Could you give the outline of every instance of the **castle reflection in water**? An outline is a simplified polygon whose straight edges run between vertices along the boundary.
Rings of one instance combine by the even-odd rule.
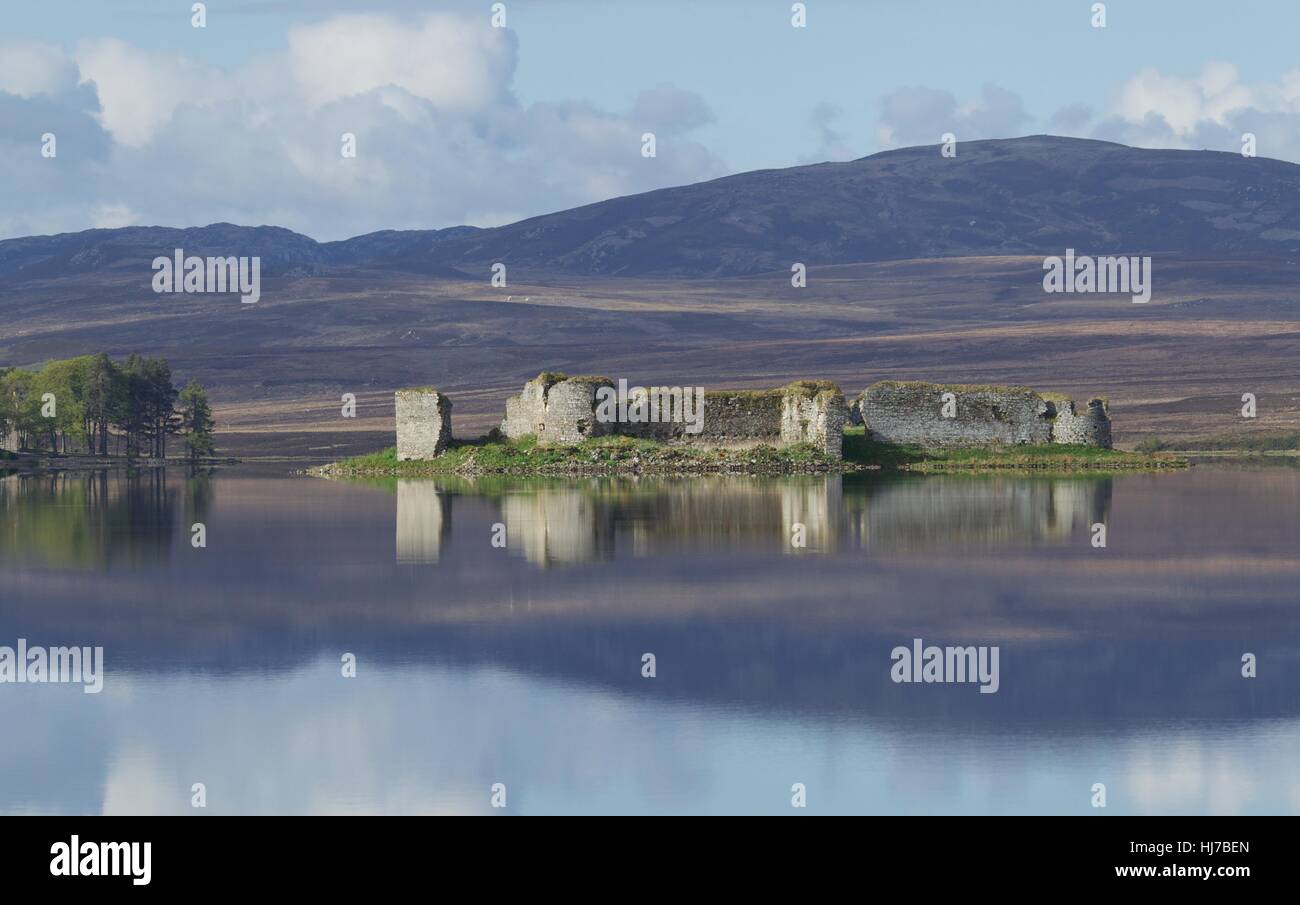
[[[605,478],[550,480],[432,478],[396,479],[396,559],[403,563],[436,563],[452,533],[453,511],[461,507],[474,508],[473,531],[488,523],[504,526],[507,548],[539,566],[558,566],[611,559],[617,554],[647,556],[671,551],[757,549],[798,554],[862,550],[900,553],[1063,544],[1087,533],[1089,525],[1106,521],[1111,504],[1112,480],[1082,477],[1037,479],[974,476],[902,477],[821,475],[781,477]]]

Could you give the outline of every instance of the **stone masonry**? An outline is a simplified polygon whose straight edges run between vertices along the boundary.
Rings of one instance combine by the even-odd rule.
[[[781,391],[713,391],[704,393],[704,409],[701,432],[694,434],[687,432],[685,423],[653,421],[618,423],[617,434],[669,443],[738,448],[777,443],[779,439],[779,424],[781,405]]]
[[[500,431],[512,440],[532,433],[542,443],[574,444],[588,437],[614,434],[669,443],[738,448],[761,445],[783,446],[810,442],[828,455],[840,458],[843,422],[847,411],[841,390],[825,381],[803,381],[780,389],[756,391],[718,391],[705,393],[701,432],[689,434],[683,421],[602,421],[596,418],[597,392],[601,387],[615,388],[607,378],[570,378],[562,374],[544,373],[527,383],[520,395],[509,398]],[[629,392],[630,400],[638,394]]]
[[[1062,444],[1078,444],[1108,448],[1112,446],[1111,425],[1106,400],[1093,398],[1082,413],[1076,413],[1075,403],[1068,399],[1048,399],[1055,416],[1052,428],[1052,442]]]
[[[395,394],[395,406],[397,434],[396,450],[398,461],[432,459],[444,452],[452,438],[451,423],[452,400],[431,386],[398,390]]]
[[[603,386],[614,387],[611,380],[601,377],[572,377],[551,372],[545,372],[526,383],[520,394],[507,400],[505,417],[501,426],[502,433],[511,440],[532,434],[542,443],[573,444],[587,438],[612,433],[612,425],[598,422],[595,417],[596,391]]]
[[[605,391],[618,391],[613,381],[602,377],[574,377],[545,371],[508,400],[500,431],[509,440],[531,435],[543,444],[573,445],[591,437],[615,435],[655,440],[663,443],[735,448],[811,444],[827,456],[841,458],[845,421],[863,424],[869,438],[879,442],[933,447],[1035,444],[1077,444],[1110,448],[1112,440],[1107,402],[1094,397],[1081,412],[1072,400],[1056,394],[1040,394],[1027,387],[885,381],[871,385],[849,406],[838,386],[827,381],[798,381],[782,388],[754,391],[714,391],[703,394],[702,430],[692,434],[684,420],[603,419],[596,416]],[[451,440],[451,400],[431,387],[400,390],[396,396],[398,459],[432,459],[444,451]],[[668,389],[650,387],[648,393],[667,410]],[[619,381],[630,409],[642,392]],[[680,401],[690,388],[676,388],[676,414],[681,416]]]
[[[1079,443],[1110,448],[1110,422],[1103,400],[1093,400],[1084,414],[1076,416],[1074,402],[1063,397],[1041,395],[1026,387],[939,384],[918,382],[883,381],[867,388],[857,402],[869,437],[880,442],[934,447],[1066,443]],[[945,415],[945,401],[951,401],[951,418]]]
[[[810,443],[825,454],[837,459],[842,457],[842,441],[844,422],[849,413],[843,393],[833,383],[808,381],[792,384],[783,391],[780,438],[783,445]]]

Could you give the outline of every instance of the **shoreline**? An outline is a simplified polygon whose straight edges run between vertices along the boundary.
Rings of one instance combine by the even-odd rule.
[[[0,458],[0,474],[14,473],[24,475],[55,474],[65,472],[82,472],[120,468],[160,468],[172,466],[198,467],[203,468],[239,464],[245,460],[239,458],[216,456],[194,460],[178,457],[155,458],[147,457],[102,457],[75,455],[55,456],[46,453],[16,453]]]
[[[1145,453],[1069,445],[925,449],[872,442],[859,429],[845,433],[843,458],[835,458],[808,445],[778,448],[769,446],[697,448],[623,438],[601,438],[570,445],[541,445],[531,437],[519,442],[488,439],[456,442],[438,458],[422,460],[398,460],[394,448],[305,469],[302,473],[318,477],[417,477],[447,475],[512,475],[516,476],[695,475],[730,474],[775,475],[852,473],[868,471],[893,471],[907,473],[1019,472],[1034,473],[1112,473],[1118,471],[1159,471],[1188,468],[1188,460],[1169,453]]]
[[[777,476],[878,472],[912,474],[1111,474],[1119,472],[1149,473],[1188,469],[1193,458],[1233,460],[1263,458],[1300,458],[1300,450],[1259,452],[1252,450],[1171,450],[1153,454],[1124,450],[1083,453],[1070,449],[972,447],[957,449],[918,450],[905,447],[881,447],[855,453],[847,448],[844,459],[834,459],[812,450],[796,451],[795,456],[771,447],[692,449],[660,445],[654,449],[620,450],[616,447],[602,456],[577,446],[534,447],[545,451],[548,461],[532,461],[526,456],[516,463],[479,463],[465,455],[399,462],[389,457],[391,450],[329,462],[319,456],[209,457],[193,462],[183,458],[142,458],[32,455],[22,454],[0,459],[0,475],[32,476],[126,468],[213,467],[278,463],[293,467],[291,474],[324,478],[415,477],[496,475],[518,477],[684,476],[733,475]],[[459,450],[483,448],[481,441],[459,441]]]

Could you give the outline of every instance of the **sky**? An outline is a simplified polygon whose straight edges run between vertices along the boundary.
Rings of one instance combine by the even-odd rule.
[[[205,27],[194,27],[193,0],[49,0],[0,5],[0,238],[126,225],[273,224],[329,241],[375,230],[499,224],[621,195],[756,169],[853,159],[893,147],[935,143],[950,131],[959,141],[1047,133],[1106,139],[1138,146],[1240,150],[1243,133],[1253,133],[1259,155],[1300,162],[1300,5],[1293,0],[1115,0],[1105,3],[1105,27],[1096,27],[1095,0],[805,0],[806,27],[795,27],[789,0],[504,0],[505,28],[493,27],[493,0],[208,0]],[[343,133],[355,135],[356,157],[342,155]],[[655,156],[643,156],[644,133],[655,134]]]

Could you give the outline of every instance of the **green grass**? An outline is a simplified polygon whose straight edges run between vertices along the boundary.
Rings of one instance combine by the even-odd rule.
[[[588,439],[572,446],[540,445],[533,435],[506,441],[496,434],[471,442],[455,441],[446,452],[435,460],[398,462],[394,448],[337,462],[318,471],[325,474],[364,476],[410,476],[444,474],[605,474],[623,472],[667,473],[853,471],[874,468],[919,472],[1000,470],[1101,471],[1116,469],[1147,469],[1185,466],[1185,461],[1169,456],[1060,445],[934,449],[869,441],[862,427],[850,427],[844,432],[844,462],[832,460],[807,443],[783,448],[761,446],[743,449],[702,448],[668,445],[656,441],[614,436]]]
[[[823,470],[835,467],[836,463],[807,443],[778,449],[766,445],[743,449],[698,448],[668,445],[656,441],[624,437],[593,437],[572,446],[542,445],[531,435],[511,441],[488,437],[472,442],[454,442],[438,459],[419,461],[397,461],[395,448],[344,460],[322,469],[328,474],[401,475],[476,473],[533,474],[600,473],[623,471],[674,472]]]

